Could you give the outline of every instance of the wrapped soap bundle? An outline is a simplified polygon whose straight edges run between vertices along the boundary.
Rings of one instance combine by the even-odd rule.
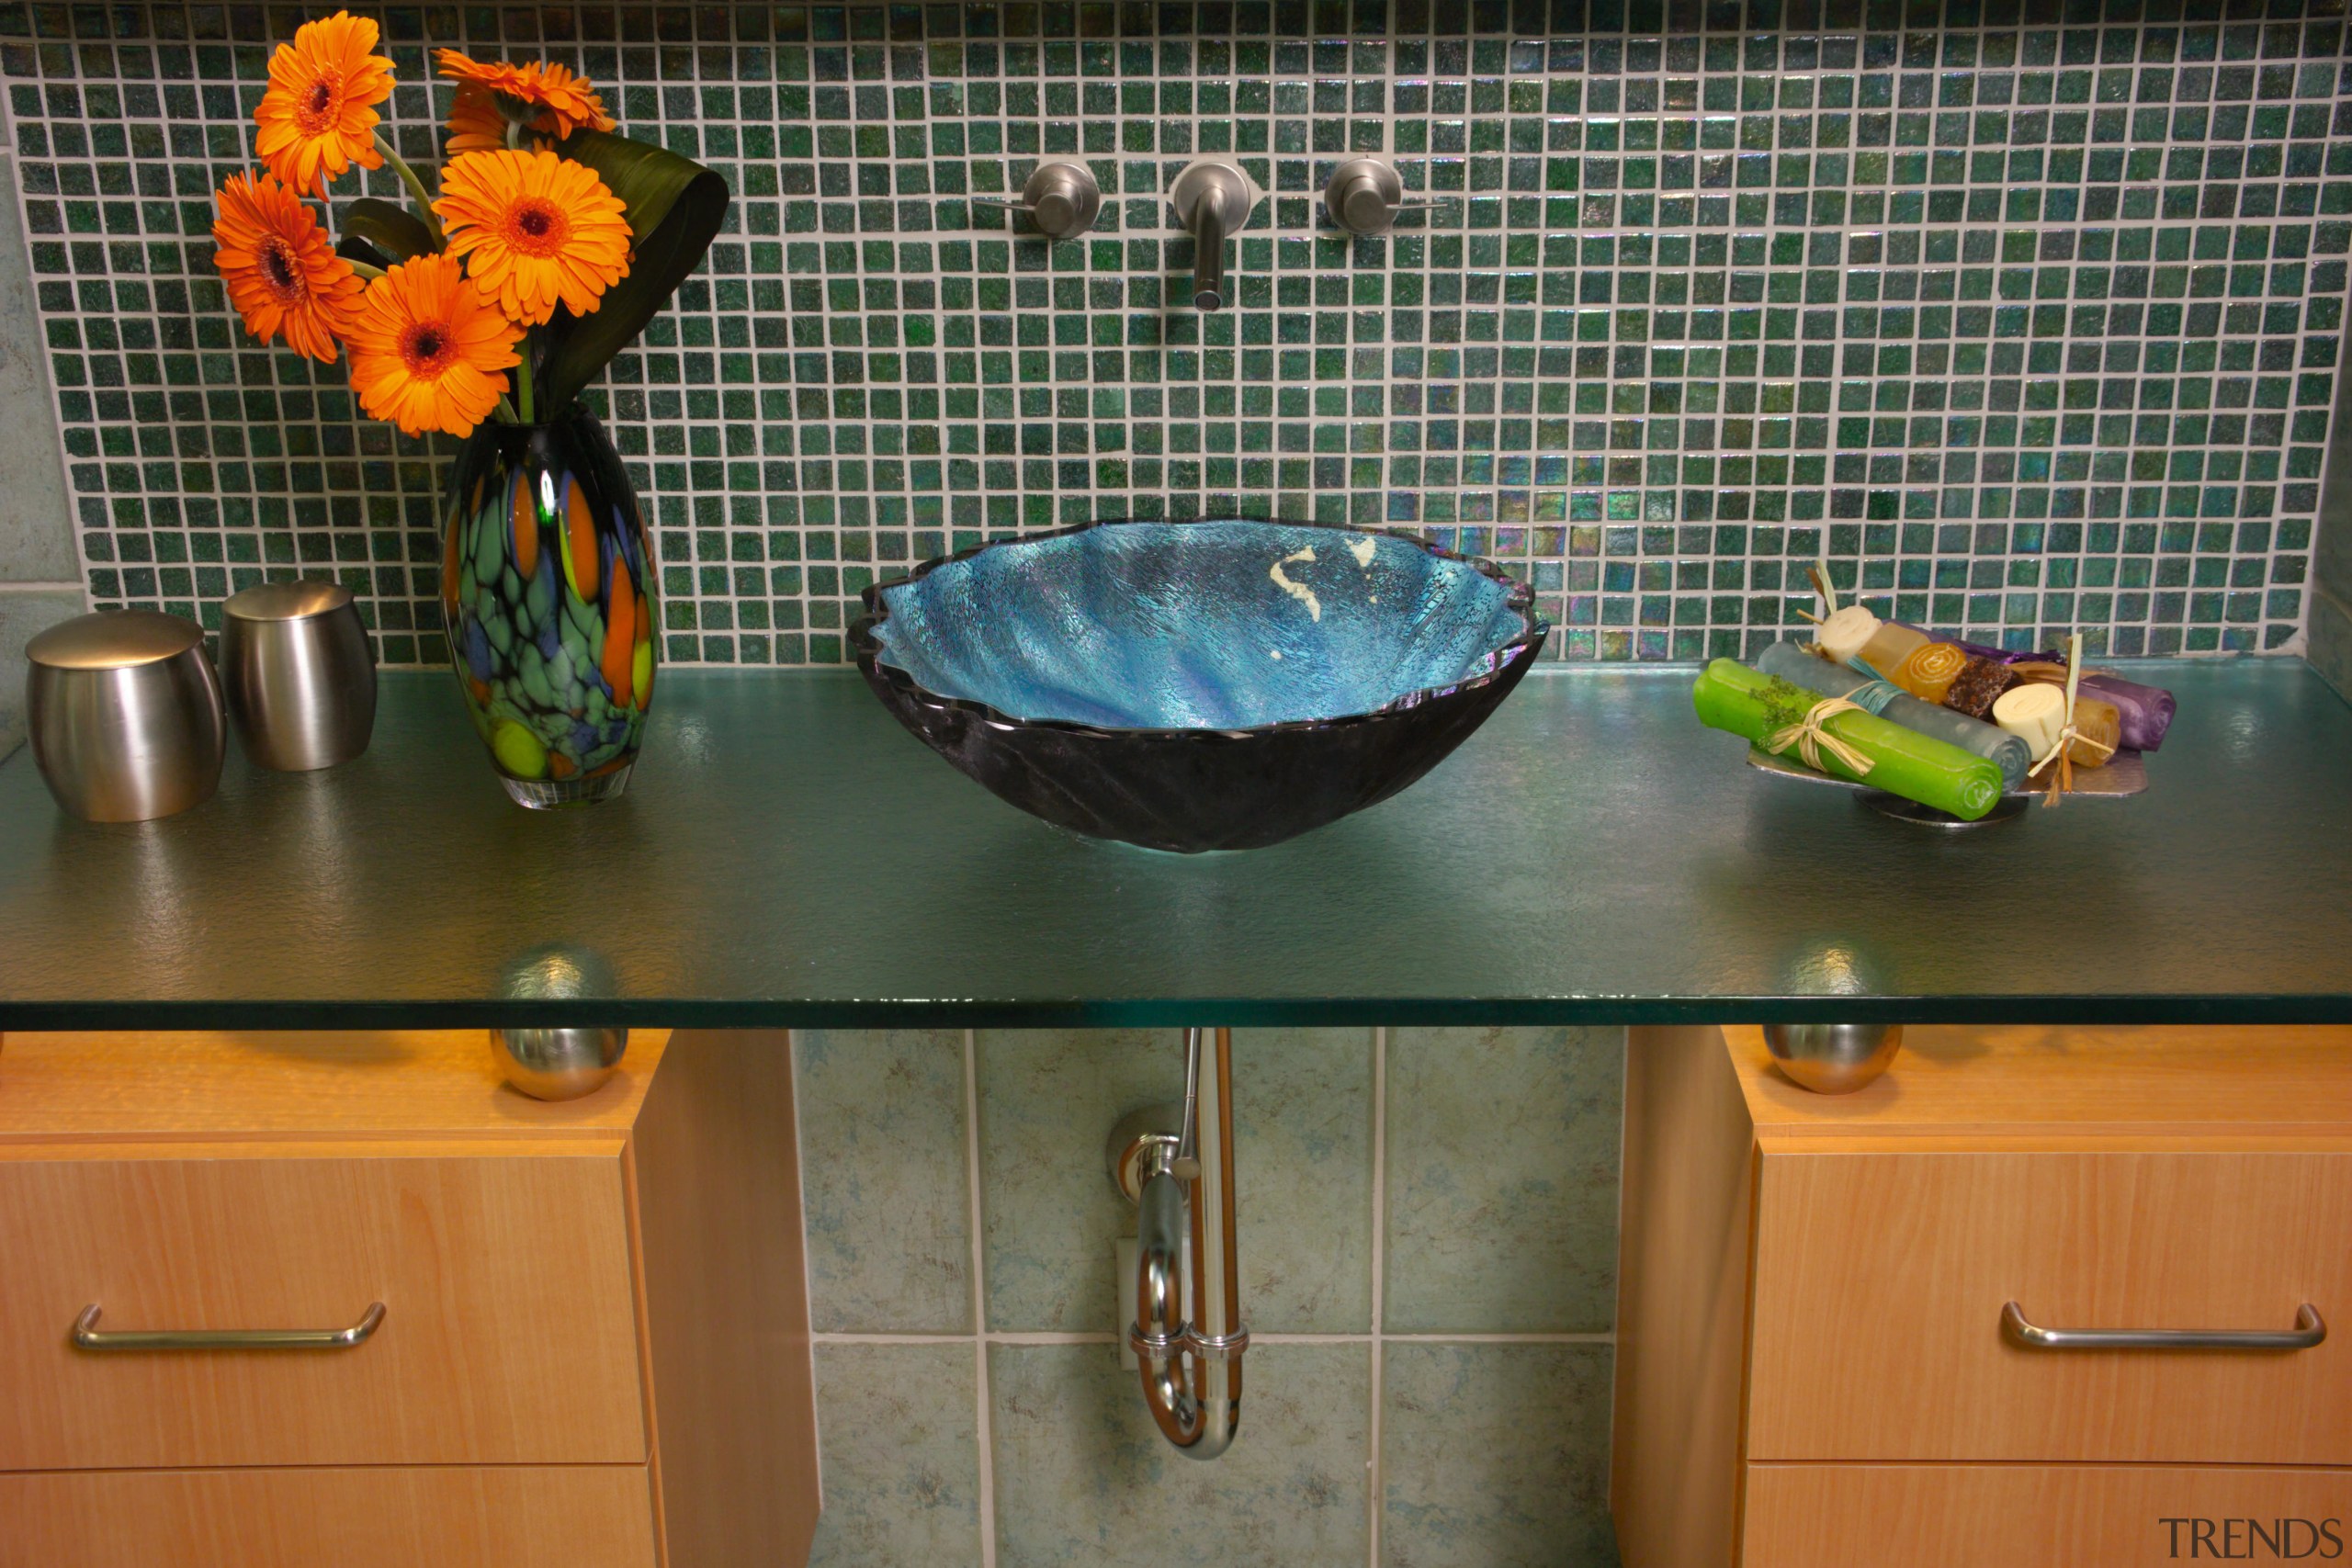
[[[1979,645],[1932,639],[1921,629],[1883,620],[1860,604],[1839,608],[1821,622],[1816,640],[1820,657],[1883,681],[1919,703],[1938,705],[1978,727],[2017,738],[2038,758],[2042,749],[2037,739],[2053,705],[2049,698],[2016,694],[2027,687],[2044,686],[2056,699],[2056,712],[2065,709],[2065,696],[2056,690],[2068,677],[2068,665],[2056,656],[2010,654]],[[2100,766],[2130,741],[2121,704],[2109,700],[2090,676],[2078,676],[2067,755],[2075,766]],[[2173,710],[2171,694],[2109,677],[2109,685],[2126,688],[2145,729],[2160,739]],[[1939,733],[1905,712],[1888,715],[1929,733]],[[2005,766],[2009,787],[2016,787],[2024,771]],[[1797,679],[1786,667],[1775,671]]]
[[[1878,788],[1972,822],[1989,812],[2006,790],[2001,768],[1992,759],[1910,729],[1846,698],[1817,692],[1724,658],[1708,664],[1693,688],[1694,706],[1702,724],[1740,736],[1767,753],[1794,756],[1807,767]]]
[[[2177,711],[2176,698],[2169,691],[2092,670],[2079,676],[2079,694],[2105,704],[2115,711],[2119,745],[2131,750],[2144,751],[2159,750]],[[2006,667],[2017,681],[2063,686],[2067,676],[2064,653],[2057,650],[2015,652],[1963,641],[1935,645],[1949,648],[1966,660],[1987,661]],[[1886,625],[1927,637],[1923,629],[1891,621]]]
[[[1899,690],[1814,655],[1794,642],[1782,642],[1767,649],[1755,663],[1758,671],[1826,695],[1845,698],[1898,725],[1988,759],[2000,770],[2004,790],[2018,788],[2024,781],[2032,754],[2026,739],[1939,705],[1916,689]]]

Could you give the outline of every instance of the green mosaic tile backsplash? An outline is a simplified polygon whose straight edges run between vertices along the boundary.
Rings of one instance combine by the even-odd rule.
[[[1751,650],[1792,627],[1816,557],[1907,618],[2019,644],[2080,625],[2109,654],[2285,649],[2299,637],[2352,247],[2352,79],[2341,0],[1254,0],[1233,4],[440,6],[380,11],[404,83],[387,109],[404,153],[429,160],[449,89],[427,75],[431,46],[563,59],[604,85],[626,129],[712,163],[738,194],[727,234],[600,397],[656,523],[670,659],[763,664],[838,662],[858,588],[932,555],[1010,532],[1105,515],[1282,514],[1413,527],[1532,578],[1569,660],[1681,659]],[[264,575],[333,572],[362,593],[390,662],[436,662],[436,486],[451,443],[412,443],[359,416],[341,373],[246,341],[210,269],[209,191],[246,159],[268,51],[308,13],[266,6],[0,4],[0,69],[91,592],[97,602],[198,611]],[[1189,308],[1191,242],[1170,229],[1162,192],[1193,156],[1231,152],[1272,194],[1234,252],[1237,308],[1204,318]],[[966,197],[1011,192],[1043,153],[1083,156],[1107,193],[1096,233],[1054,245]],[[1385,152],[1435,208],[1372,240],[1329,228],[1317,193],[1339,156]]]

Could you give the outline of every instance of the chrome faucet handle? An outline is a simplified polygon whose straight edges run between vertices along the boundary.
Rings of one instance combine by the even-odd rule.
[[[1325,208],[1335,224],[1351,232],[1367,235],[1387,232],[1400,213],[1430,209],[1445,204],[1447,198],[1406,201],[1397,172],[1383,159],[1366,156],[1347,160],[1334,168],[1324,190]]]
[[[1101,209],[1101,186],[1086,165],[1066,161],[1041,162],[1031,174],[1019,198],[968,195],[966,199],[972,205],[1029,213],[1040,232],[1057,241],[1075,238],[1089,231]]]

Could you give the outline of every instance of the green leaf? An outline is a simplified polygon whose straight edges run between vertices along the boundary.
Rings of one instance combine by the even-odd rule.
[[[395,262],[370,243],[353,236],[345,236],[336,243],[334,249],[335,254],[347,261],[362,264],[387,271]]]
[[[563,408],[637,336],[699,263],[722,225],[730,194],[723,178],[707,167],[653,144],[583,129],[557,145],[554,151],[594,170],[623,202],[636,244],[629,275],[605,292],[597,311],[580,319],[560,310],[548,330],[549,344],[537,390],[537,409],[548,415]]]
[[[375,197],[355,199],[342,222],[342,231],[346,241],[357,240],[392,262],[403,261],[438,250],[431,231],[421,220],[404,207]]]

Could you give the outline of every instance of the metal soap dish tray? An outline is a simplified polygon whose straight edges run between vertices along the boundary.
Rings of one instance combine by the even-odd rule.
[[[1973,829],[2017,818],[2047,790],[2030,785],[2006,793],[1984,817],[1970,821],[1859,782],[1843,779],[1808,768],[1795,761],[1751,747],[1747,757],[1748,765],[1769,774],[1856,792],[1863,805],[1896,819],[1948,829]],[[2117,799],[2137,795],[2148,788],[2148,778],[2142,752],[2127,749],[2119,750],[2106,764],[2096,768],[2075,766],[2068,798]]]

